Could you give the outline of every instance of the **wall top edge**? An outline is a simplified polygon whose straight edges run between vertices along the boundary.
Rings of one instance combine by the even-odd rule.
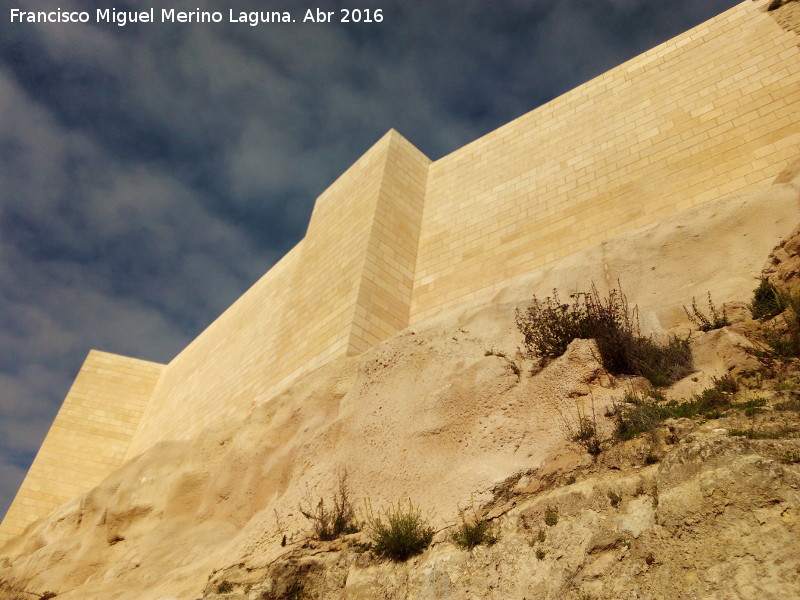
[[[156,367],[160,369],[165,367],[165,364],[147,360],[109,352],[96,349],[90,349],[84,362],[91,360],[114,362],[136,363],[142,366]]]
[[[322,191],[316,199],[317,201],[331,192],[336,187],[339,181],[345,179],[350,172],[356,170],[366,161],[370,159],[375,155],[381,152],[386,151],[393,146],[404,146],[411,149],[417,154],[425,158],[428,162],[432,162],[430,158],[405,137],[393,128],[391,128],[375,142],[365,151],[342,173]]]
[[[695,32],[715,22],[727,20],[737,13],[744,11],[751,13],[763,13],[768,0],[744,0],[738,4],[699,24],[607,70],[531,110],[526,112],[464,145],[433,161],[434,165],[456,154],[468,152],[470,148],[478,145],[487,138],[518,126],[520,121],[535,114],[540,114],[552,109],[553,105],[566,101],[570,97],[585,88],[600,84],[606,79],[620,72],[630,70],[632,66],[641,61],[648,61],[658,54],[663,52],[673,46],[677,48],[678,42],[690,36]]]

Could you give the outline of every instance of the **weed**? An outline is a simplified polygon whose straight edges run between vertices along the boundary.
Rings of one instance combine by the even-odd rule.
[[[553,526],[557,524],[558,520],[558,511],[557,507],[548,506],[545,510],[544,519],[546,526]]]
[[[536,558],[540,561],[544,560],[544,559],[546,555],[546,551],[540,548],[537,548],[535,554]]]
[[[757,431],[753,428],[747,429],[746,430],[733,428],[729,430],[729,436],[738,437],[745,437],[749,439],[780,439],[792,436],[797,430],[788,426],[784,426],[776,430],[770,431]]]
[[[342,535],[357,532],[358,528],[355,517],[355,509],[350,499],[346,472],[339,477],[338,488],[334,494],[332,508],[327,508],[322,497],[314,509],[299,507],[300,513],[312,522],[313,537],[322,541],[334,540]]]
[[[451,535],[452,542],[463,549],[470,550],[479,545],[492,545],[497,542],[497,537],[492,530],[491,522],[475,513],[468,519],[463,511],[459,508],[459,514],[461,519],[461,523]]]
[[[552,407],[558,412],[561,429],[568,439],[579,444],[590,454],[596,457],[602,452],[602,444],[598,434],[597,421],[593,394],[591,400],[591,415],[588,415],[582,398],[575,401],[574,412],[570,413],[562,403],[552,402]]]
[[[655,464],[659,462],[659,460],[658,456],[652,453],[648,453],[645,458],[644,461],[646,465],[651,465]]]
[[[557,290],[553,289],[553,297],[547,297],[543,303],[534,296],[532,302],[524,312],[517,309],[516,314],[516,325],[523,335],[525,346],[530,353],[547,358],[556,358],[565,352],[570,342],[575,339],[589,337],[587,309],[581,301],[582,295],[572,295],[573,302],[571,306],[560,301]]]
[[[652,396],[647,393],[640,394],[630,391],[625,393],[623,400],[625,404],[615,406],[614,415],[616,421],[614,435],[617,439],[624,440],[632,439],[640,434],[654,430],[667,417],[667,413],[660,403],[659,399]]]
[[[776,292],[780,302],[784,322],[782,325],[771,322],[766,324],[762,332],[762,339],[770,348],[774,356],[781,359],[786,359],[800,357],[800,290],[783,291]]]
[[[767,406],[767,401],[763,398],[759,397],[735,405],[735,408],[742,410],[746,416],[753,416],[762,411],[762,407]]]
[[[684,311],[691,322],[701,331],[706,332],[724,327],[731,324],[727,316],[725,307],[723,305],[722,312],[718,311],[713,303],[710,290],[708,296],[709,316],[705,315],[698,307],[695,298],[692,299],[691,312],[684,306]]]
[[[719,378],[712,378],[712,383],[714,388],[722,392],[734,394],[739,388],[738,381],[729,373],[727,373]]]
[[[666,385],[679,379],[691,372],[692,360],[688,340],[672,337],[664,345],[657,343],[653,338],[641,336],[636,308],[630,309],[625,294],[613,288],[607,298],[602,298],[593,284],[590,292],[571,295],[572,304],[560,302],[557,290],[543,302],[534,297],[531,304],[524,311],[516,310],[516,324],[524,338],[524,344],[529,353],[548,359],[562,356],[571,341],[578,338],[595,339],[602,363],[606,370],[615,375],[624,374],[645,376],[653,385]]]
[[[621,496],[611,489],[609,492],[608,490],[608,496],[612,507],[617,507],[621,501]]]
[[[798,391],[799,386],[797,382],[788,378],[787,380],[781,380],[774,383],[774,387],[775,391],[784,391],[793,392]]]
[[[723,411],[731,406],[730,391],[736,384],[732,377],[726,376],[719,379],[714,379],[712,387],[708,388],[688,401],[681,402],[673,401],[666,401],[663,395],[654,390],[641,393],[626,391],[623,400],[624,404],[615,406],[614,417],[616,422],[614,436],[620,440],[629,440],[640,434],[652,431],[668,418],[688,418],[701,417],[713,419],[721,416]]]
[[[567,485],[571,485],[575,483],[576,482],[576,478],[575,475],[571,475],[567,477],[566,482]]]
[[[577,430],[571,437],[572,441],[578,443],[585,448],[588,453],[593,456],[599,455],[602,451],[601,443],[598,437],[597,432],[596,418],[594,410],[594,405],[592,402],[592,417],[591,419],[581,413],[579,407],[578,422],[578,426]]]
[[[228,594],[232,592],[234,588],[232,584],[228,580],[224,580],[218,584],[216,590],[216,594]]]
[[[800,398],[794,397],[788,400],[783,402],[777,403],[773,406],[775,410],[786,411],[796,411],[800,412]]]
[[[754,319],[763,320],[767,320],[781,313],[784,308],[777,288],[770,283],[766,278],[762,278],[759,284],[753,293],[753,299],[749,307],[752,315]]]
[[[787,449],[784,453],[780,460],[786,464],[793,464],[800,463],[800,451],[790,450]]]
[[[409,501],[407,508],[400,504],[395,507],[385,509],[382,516],[374,513],[370,503],[366,502],[364,517],[364,527],[367,534],[373,543],[373,550],[380,556],[384,556],[395,561],[404,561],[411,557],[424,551],[431,543],[434,531],[422,514],[420,510]]]
[[[543,529],[539,529],[536,537],[537,541],[541,543],[545,541],[546,539],[546,531]]]

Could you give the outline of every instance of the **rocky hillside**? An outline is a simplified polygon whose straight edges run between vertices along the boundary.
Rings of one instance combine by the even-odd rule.
[[[748,307],[763,270],[768,292],[793,288],[798,276],[800,193],[796,171],[789,170],[771,190],[709,204],[606,243],[512,284],[487,303],[469,305],[404,331],[359,356],[335,361],[289,385],[281,394],[209,428],[194,440],[162,442],[114,472],[98,487],[68,503],[0,549],[0,598],[169,600],[392,599],[800,598],[800,372],[789,343],[779,354],[763,340],[791,340],[794,313],[784,301],[776,314],[754,319]],[[560,358],[544,362],[525,352],[514,309],[558,286],[563,298],[594,281],[602,295],[618,284],[638,307],[643,331],[663,340],[669,333],[689,339],[695,363],[687,376],[654,393],[645,378],[609,373],[594,341],[575,339]],[[314,514],[321,497],[330,508],[345,472],[348,498],[359,522],[411,501],[433,530],[432,545],[405,561],[387,559],[367,530],[320,542],[303,512]],[[466,550],[452,536],[466,522],[483,524],[483,541]],[[712,317],[725,303],[727,325]],[[717,323],[706,332],[697,312]],[[787,239],[772,250],[777,232]]]

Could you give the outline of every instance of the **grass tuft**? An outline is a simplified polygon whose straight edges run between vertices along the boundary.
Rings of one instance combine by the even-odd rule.
[[[407,507],[400,504],[385,509],[382,515],[377,514],[373,511],[370,503],[366,502],[364,517],[364,529],[373,544],[373,549],[376,554],[399,562],[404,561],[424,551],[430,544],[433,538],[434,531],[422,514],[419,508],[415,507],[409,499]]]
[[[800,463],[800,451],[790,450],[787,449],[784,453],[780,460],[786,464],[795,464]]]
[[[745,437],[749,439],[780,439],[790,437],[797,433],[797,429],[785,426],[776,430],[768,431],[757,431],[753,428],[744,430],[742,429],[729,429],[729,435],[733,437]]]
[[[462,548],[467,550],[471,550],[479,545],[492,545],[496,543],[498,538],[492,529],[491,522],[475,513],[468,518],[463,511],[459,509],[461,523],[451,534],[451,539],[453,543]]]
[[[727,375],[717,379],[712,379],[713,385],[686,402],[668,401],[656,390],[649,390],[643,393],[632,391],[626,391],[621,405],[616,405],[613,412],[615,423],[614,438],[621,440],[629,440],[643,433],[651,432],[668,418],[693,418],[700,417],[712,419],[720,418],[725,410],[734,407],[731,401],[731,396],[738,388],[738,384],[731,376]]]
[[[557,524],[559,516],[557,507],[548,506],[545,510],[544,521],[547,526],[553,526]]]

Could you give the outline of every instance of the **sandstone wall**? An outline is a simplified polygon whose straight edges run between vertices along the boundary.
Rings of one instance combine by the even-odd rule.
[[[455,303],[470,299],[476,292],[624,232],[647,225],[664,216],[742,190],[769,183],[800,150],[800,52],[797,35],[783,30],[764,10],[765,2],[746,1],[709,21],[625,63],[441,159],[430,167],[416,268],[411,317],[412,324]]]
[[[269,397],[270,392],[291,379],[318,366],[336,356],[358,353],[407,326],[419,225],[429,160],[397,133],[391,130],[317,199],[305,238],[166,367],[128,452],[130,458],[160,440],[186,438],[233,411]]]

